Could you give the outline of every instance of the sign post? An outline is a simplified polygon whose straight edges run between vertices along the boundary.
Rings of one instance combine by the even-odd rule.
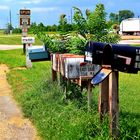
[[[27,37],[27,33],[28,29],[30,26],[30,14],[31,14],[30,10],[26,9],[21,9],[20,12],[20,26],[22,30],[22,37]],[[23,52],[25,55],[26,51],[26,45],[27,44],[23,43]]]

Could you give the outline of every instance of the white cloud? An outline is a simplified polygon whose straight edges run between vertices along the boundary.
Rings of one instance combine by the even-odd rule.
[[[10,8],[6,5],[0,5],[0,10],[6,10]]]
[[[23,0],[25,1],[20,1],[20,4],[38,4],[42,2],[42,0]]]
[[[32,10],[30,11],[37,12],[50,12],[58,10],[58,8],[56,7],[35,7],[30,9]]]

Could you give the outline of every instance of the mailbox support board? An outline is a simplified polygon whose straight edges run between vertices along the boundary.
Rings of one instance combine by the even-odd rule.
[[[105,114],[109,113],[109,119],[110,133],[113,137],[117,137],[119,133],[118,127],[119,113],[119,99],[118,92],[119,94],[118,89],[118,75],[119,75],[118,71],[111,71],[113,72],[109,75],[108,76],[101,84],[100,82],[100,90],[99,101],[98,105],[100,117],[101,122],[103,121]]]

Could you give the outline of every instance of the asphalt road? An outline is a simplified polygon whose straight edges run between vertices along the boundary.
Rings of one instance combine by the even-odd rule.
[[[0,50],[7,50],[20,49],[24,47],[21,45],[0,45]],[[39,46],[38,45],[38,47],[39,47]]]
[[[0,45],[0,50],[6,50],[19,49],[23,47],[22,45]]]

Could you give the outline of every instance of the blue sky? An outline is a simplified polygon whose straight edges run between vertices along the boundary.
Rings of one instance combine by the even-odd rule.
[[[31,18],[31,22],[35,22],[39,23],[42,22],[46,25],[58,24],[59,16],[64,13],[67,15],[68,21],[70,21],[71,14],[71,10],[73,6],[77,6],[78,7],[83,11],[86,11],[84,10],[89,9],[93,11],[95,8],[96,4],[101,3],[103,3],[105,6],[106,11],[108,14],[108,16],[110,12],[117,12],[120,10],[128,9],[134,12],[136,17],[140,16],[140,0],[0,0],[0,28],[6,27],[5,26],[7,22],[8,24],[9,20],[9,12],[11,9],[12,17],[12,23],[14,27],[18,26],[19,22],[19,10],[24,8],[31,9],[31,14],[32,12]]]

